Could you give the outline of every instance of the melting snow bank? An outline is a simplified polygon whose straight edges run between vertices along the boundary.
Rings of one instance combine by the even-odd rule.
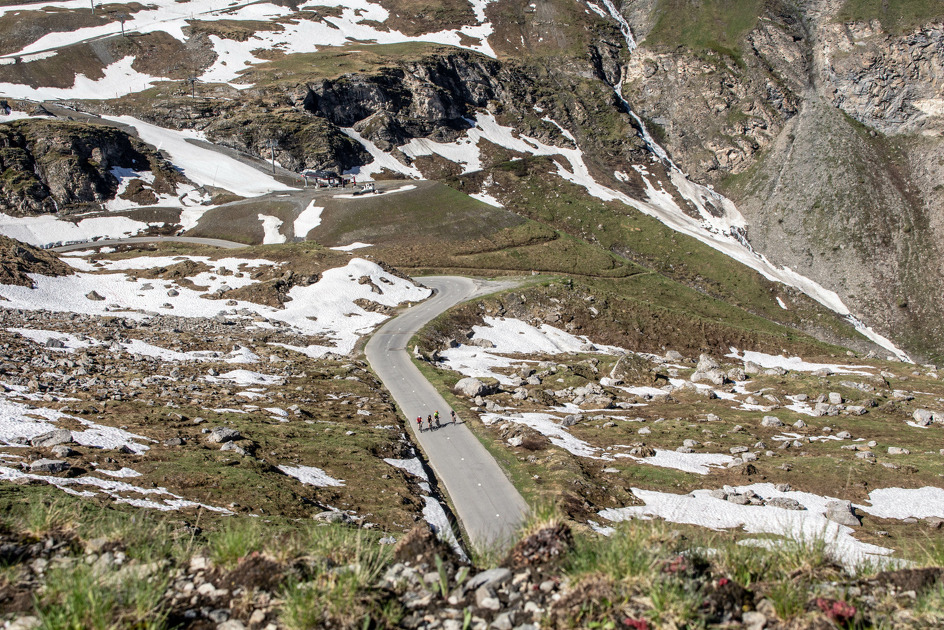
[[[154,296],[155,286],[175,290],[160,298],[167,301],[160,309],[168,309],[174,316],[204,318],[222,316],[245,321],[260,317],[268,321],[249,324],[265,327],[288,324],[293,333],[317,338],[322,343],[303,346],[279,345],[317,358],[329,353],[347,354],[351,352],[359,339],[387,319],[387,315],[369,311],[357,304],[361,300],[394,307],[404,302],[417,302],[429,297],[431,290],[384,271],[378,264],[354,257],[346,266],[326,270],[319,281],[309,286],[293,286],[288,295],[290,300],[280,309],[245,301],[230,306],[224,301],[206,296],[204,291],[166,281],[137,278],[116,273],[108,274],[77,273],[71,276],[55,277],[31,274],[36,288],[0,284],[0,292],[6,308],[81,313],[91,315],[113,315],[117,311],[127,318],[142,320],[153,314],[156,305]],[[244,277],[228,276],[211,280],[208,271],[192,277],[194,284],[221,288],[224,283],[233,288],[255,282]],[[141,257],[132,261],[116,261],[108,269],[117,269],[125,262],[129,268],[147,268],[166,265],[168,259]],[[89,264],[79,259],[71,263],[78,266]],[[94,293],[105,299],[86,297]]]
[[[285,465],[281,465],[277,468],[287,475],[295,478],[304,484],[319,487],[340,487],[345,485],[344,481],[332,477],[319,468],[307,466],[290,467]]]
[[[324,208],[315,205],[316,201],[311,201],[307,207],[300,213],[293,223],[294,233],[296,238],[306,238],[308,233],[313,229],[321,224],[321,214]]]
[[[179,362],[196,361],[200,362],[219,361],[232,364],[255,363],[261,359],[250,350],[242,346],[236,346],[228,355],[218,351],[197,351],[181,352],[159,347],[137,339],[111,343],[111,350],[116,351],[120,350],[134,355],[151,357],[168,362]],[[79,349],[107,345],[106,342],[86,336],[81,337],[67,333],[39,329],[7,328],[7,331],[16,333],[38,344],[45,346],[48,351],[71,353]]]
[[[262,214],[258,214],[258,220],[262,222],[263,232],[264,230],[263,244],[280,244],[286,242],[287,237],[279,232],[284,221],[276,217]]]
[[[524,362],[498,354],[559,354],[585,352],[601,352],[625,355],[626,350],[613,346],[596,346],[585,336],[576,336],[546,324],[536,327],[517,319],[484,317],[485,326],[473,326],[474,338],[492,344],[495,349],[489,349],[473,345],[463,345],[443,351],[440,355],[447,367],[466,376],[495,378],[505,385],[512,384],[508,376],[493,371],[498,368],[507,368]]]
[[[749,533],[778,535],[803,544],[824,541],[828,552],[839,562],[852,569],[864,562],[872,562],[882,565],[896,562],[888,557],[894,550],[858,541],[853,537],[854,529],[826,519],[827,503],[836,499],[798,491],[780,491],[770,482],[734,488],[736,492],[743,493],[749,490],[766,499],[787,498],[797,501],[805,510],[792,510],[770,505],[739,505],[711,496],[711,490],[698,490],[686,495],[680,495],[632,488],[633,493],[646,505],[602,510],[598,515],[614,523],[637,518],[660,518],[673,523],[696,525],[713,529],[740,528]],[[883,518],[899,518],[936,516],[944,517],[944,489],[930,487],[913,490],[893,488],[873,491],[870,495],[872,506],[856,506],[857,510]]]
[[[25,479],[42,481],[55,486],[67,493],[76,496],[87,498],[95,497],[98,493],[87,490],[76,490],[73,486],[89,486],[97,488],[118,502],[142,508],[156,509],[162,511],[175,511],[186,508],[201,508],[228,515],[233,513],[229,510],[183,499],[162,487],[154,488],[142,488],[123,482],[88,476],[73,478],[64,478],[24,473],[9,467],[0,466],[0,480],[11,481]],[[155,497],[153,499],[126,498],[122,494],[134,494]],[[157,497],[153,495],[165,495],[170,498]]]
[[[456,538],[445,511],[440,503],[433,496],[424,495],[425,505],[423,511],[424,518],[441,540],[450,545],[460,558],[467,561],[467,557]],[[392,466],[403,470],[422,480],[419,485],[426,493],[431,493],[429,479],[423,466],[418,458],[402,459],[384,458],[385,462]]]
[[[509,421],[529,427],[548,438],[552,444],[565,450],[576,456],[597,459],[613,459],[605,455],[600,456],[601,449],[594,447],[570,434],[559,422],[560,418],[552,414],[535,412],[533,413],[515,413],[507,415],[491,413],[482,414],[480,418],[486,426]]]
[[[371,244],[360,242],[355,242],[348,245],[342,246],[331,247],[330,249],[337,251],[352,252],[350,251],[374,246]]]
[[[0,94],[11,98],[37,101],[82,99],[87,100],[98,100],[116,98],[129,93],[143,91],[151,87],[154,82],[167,80],[139,72],[133,68],[135,56],[127,56],[101,69],[102,77],[93,81],[83,74],[76,74],[73,85],[68,88],[41,87],[35,88],[25,84],[7,83],[0,83]]]
[[[753,351],[746,351],[741,354],[737,349],[732,347],[730,353],[726,357],[746,362],[753,362],[766,369],[779,367],[790,371],[811,372],[825,369],[838,374],[849,374],[870,375],[874,367],[865,365],[853,365],[810,363],[803,360],[799,357],[792,357],[788,358],[781,355],[774,355]]]
[[[279,182],[267,174],[222,153],[196,145],[193,140],[206,140],[201,133],[193,131],[178,131],[164,128],[144,122],[130,116],[103,116],[103,118],[129,126],[135,129],[142,140],[169,154],[172,162],[183,170],[185,176],[198,185],[222,188],[244,197],[254,197],[276,191],[297,190]]]
[[[641,457],[619,453],[614,456],[620,458],[630,458],[638,462],[660,467],[675,469],[680,471],[703,475],[707,475],[711,468],[718,468],[725,467],[735,460],[733,456],[723,454],[701,453],[683,453],[655,448],[655,455],[648,457]]]
[[[55,423],[61,420],[77,422],[88,428],[83,431],[72,431],[72,439],[77,443],[84,446],[105,449],[124,449],[130,452],[139,454],[149,450],[148,446],[139,443],[134,440],[148,440],[144,437],[122,429],[101,425],[85,419],[68,415],[59,411],[42,407],[35,407],[9,400],[0,400],[0,442],[12,446],[22,446],[31,439],[59,428]]]
[[[39,247],[47,247],[105,239],[117,239],[141,234],[153,227],[163,226],[163,223],[149,223],[138,221],[122,216],[88,218],[75,223],[59,220],[55,216],[47,215],[32,217],[13,217],[0,213],[0,234]]]
[[[870,506],[857,506],[858,509],[879,518],[899,519],[912,518],[928,518],[933,517],[944,518],[944,489],[935,487],[924,487],[916,489],[889,488],[873,490],[869,495]]]
[[[607,461],[612,461],[618,458],[631,459],[638,463],[673,469],[694,474],[707,475],[712,467],[725,467],[735,460],[731,455],[706,453],[686,453],[657,449],[654,456],[641,457],[625,453],[615,453],[593,446],[571,434],[561,423],[562,418],[553,414],[537,412],[525,413],[516,412],[511,414],[484,413],[479,417],[487,427],[500,422],[512,422],[526,426],[547,437],[552,444],[567,451],[575,456]],[[611,449],[632,447],[615,446]]]

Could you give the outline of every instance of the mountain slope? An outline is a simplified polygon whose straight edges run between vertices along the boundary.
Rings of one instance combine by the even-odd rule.
[[[584,194],[642,211],[742,262],[769,279],[795,287],[844,316],[858,315],[879,332],[856,323],[872,340],[898,352],[889,335],[919,357],[936,356],[937,289],[942,283],[932,237],[909,237],[934,222],[935,192],[926,182],[933,181],[933,141],[904,143],[904,155],[882,140],[854,142],[856,127],[832,123],[827,115],[836,104],[875,128],[934,134],[935,30],[906,30],[936,17],[927,11],[892,17],[899,35],[840,28],[839,16],[871,10],[866,5],[774,2],[698,3],[693,12],[672,1],[640,3],[621,9],[613,4],[503,1],[453,4],[428,13],[404,6],[353,2],[338,7],[193,4],[187,8],[160,3],[133,10],[123,24],[115,19],[117,7],[103,9],[108,22],[38,38],[13,53],[21,62],[0,67],[9,95],[96,97],[81,108],[142,119],[275,162],[289,170],[330,168],[376,178],[458,177],[525,156],[549,156],[551,173],[584,188]],[[853,164],[825,195],[813,195],[812,168],[779,174],[780,188],[768,189],[769,171],[800,119],[829,131],[833,148],[821,151],[825,165],[836,159],[837,146],[852,147]],[[914,83],[901,107],[909,114],[900,120],[855,91],[857,59],[875,55],[882,37],[896,42],[890,54],[872,61],[874,68],[896,68],[922,46]],[[172,50],[150,43],[152,55],[126,48],[105,55],[87,53],[87,46],[143,45],[155,36],[192,48],[202,42],[213,49],[183,77],[179,69],[159,67]],[[822,238],[816,214],[822,206],[826,216],[855,218],[871,236],[857,246],[853,232],[839,234],[842,256],[816,244]],[[46,80],[24,78],[23,68],[53,68],[59,78]],[[770,228],[784,213],[809,215],[780,231]],[[883,175],[852,186],[852,179],[877,168]],[[721,186],[744,211],[702,184]],[[582,239],[586,230],[569,224],[556,226]],[[480,189],[463,192],[489,196],[489,181],[479,178]],[[919,178],[910,173],[920,165],[930,172]],[[883,218],[871,219],[869,207],[879,207]],[[846,47],[846,41],[867,41],[865,47]],[[103,100],[117,86],[118,100]]]

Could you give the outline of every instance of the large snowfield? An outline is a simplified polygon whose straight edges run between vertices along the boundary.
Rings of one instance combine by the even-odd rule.
[[[867,561],[880,566],[888,562],[886,558],[894,550],[856,540],[853,536],[854,530],[826,518],[827,503],[836,499],[804,492],[779,490],[770,482],[732,488],[739,493],[752,492],[765,499],[783,498],[796,500],[804,509],[795,510],[769,505],[740,505],[712,496],[710,490],[699,490],[683,495],[634,488],[633,492],[646,505],[602,510],[600,516],[612,522],[638,518],[648,519],[658,517],[673,523],[696,525],[718,530],[738,528],[753,534],[776,534],[786,540],[809,544],[822,540],[831,555],[843,564],[852,568]],[[881,517],[901,519],[931,516],[944,517],[944,489],[927,487],[916,489],[889,488],[870,492],[869,504],[855,506],[859,511]]]
[[[130,13],[123,26],[116,21],[103,25],[47,34],[14,53],[0,57],[0,63],[12,63],[18,56],[24,64],[58,54],[69,54],[63,49],[76,44],[126,33],[165,33],[182,42],[187,42],[184,32],[189,20],[279,21],[281,28],[272,31],[262,30],[243,41],[209,36],[218,59],[198,78],[203,82],[232,83],[237,81],[241,72],[262,61],[255,53],[261,50],[278,50],[288,54],[314,52],[324,48],[366,41],[387,44],[421,41],[467,48],[494,57],[486,38],[494,31],[483,10],[490,0],[476,0],[473,4],[477,23],[418,36],[408,36],[384,26],[390,14],[381,5],[364,0],[318,0],[298,6],[299,11],[338,6],[341,10],[340,16],[329,15],[319,19],[292,19],[295,13],[292,9],[267,2],[230,2],[226,0],[193,0],[182,3],[175,0],[154,0],[140,10]],[[164,79],[139,72],[131,67],[133,57],[125,57],[104,68],[104,77],[93,81],[80,74],[71,88],[48,88],[6,83],[0,84],[0,93],[10,97],[37,100],[70,99],[109,99],[144,90]],[[81,0],[43,3],[40,10],[72,10],[87,9],[89,5]],[[0,15],[38,10],[35,4],[0,6]],[[247,87],[235,82],[235,87]]]

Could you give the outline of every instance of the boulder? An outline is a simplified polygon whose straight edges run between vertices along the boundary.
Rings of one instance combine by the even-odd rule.
[[[706,372],[710,370],[718,369],[720,368],[720,364],[708,354],[701,354],[696,367],[696,371],[701,372]]]
[[[765,505],[791,510],[806,510],[804,506],[794,499],[786,497],[776,497],[767,500]]]
[[[241,439],[241,434],[237,430],[225,427],[216,427],[207,435],[207,442],[212,443],[223,443]]]
[[[355,524],[354,519],[349,515],[343,512],[337,511],[325,511],[314,515],[312,519],[322,522],[349,525]]]
[[[761,425],[765,427],[783,427],[784,423],[778,418],[774,416],[765,416],[762,420]]]
[[[84,296],[88,299],[94,301],[103,301],[106,299],[94,290]]]
[[[508,568],[500,567],[487,570],[480,573],[469,579],[465,586],[466,590],[474,590],[483,587],[497,589],[503,586],[511,580],[512,576],[511,572]]]
[[[745,361],[743,365],[743,369],[747,375],[754,374],[758,374],[762,372],[763,368],[757,363],[750,361]]]
[[[861,525],[859,520],[855,513],[850,501],[836,500],[827,502],[826,509],[826,518],[839,524],[851,527],[857,527]]]
[[[225,451],[234,452],[240,455],[246,455],[247,451],[243,448],[237,445],[235,442],[230,441],[224,443],[220,450]]]
[[[30,466],[30,471],[34,473],[41,472],[55,474],[63,472],[70,468],[70,464],[61,460],[52,460],[43,458],[32,462]]]
[[[926,409],[918,409],[913,412],[912,417],[916,424],[923,426],[928,426],[933,422],[939,421],[938,419],[942,415]]]
[[[693,383],[705,381],[717,386],[725,385],[726,380],[726,374],[720,369],[717,368],[704,371],[702,370],[697,370],[691,375],[690,380]]]
[[[478,379],[471,377],[467,377],[458,381],[454,387],[454,391],[458,394],[470,398],[489,395],[492,391],[492,387],[483,382]]]
[[[78,455],[78,453],[65,444],[60,444],[51,448],[51,452],[55,457],[59,458],[72,457]]]
[[[829,404],[825,402],[818,402],[813,409],[813,415],[817,417],[830,416],[837,416],[839,413],[839,409],[834,405]]]
[[[591,394],[584,397],[579,406],[584,409],[611,409],[614,405],[614,400],[608,396],[597,394]]]
[[[564,417],[560,423],[562,427],[570,427],[576,425],[584,420],[584,416],[577,414],[572,414]]]
[[[70,431],[66,429],[58,429],[33,437],[30,441],[30,445],[36,447],[50,447],[62,444],[72,443],[73,437]]]

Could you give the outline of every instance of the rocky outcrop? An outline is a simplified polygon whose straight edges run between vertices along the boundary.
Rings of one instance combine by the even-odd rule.
[[[113,170],[152,171],[155,177],[151,186],[154,192],[175,192],[175,183],[184,179],[144,144],[116,127],[68,121],[30,119],[17,121],[0,126],[0,176],[3,184],[0,188],[0,211],[13,214],[25,214],[64,211],[113,199],[118,191],[120,183]]]
[[[55,254],[38,249],[5,236],[0,235],[0,284],[33,287],[34,283],[32,279],[28,274],[39,274],[47,276],[64,276],[74,274],[74,269],[66,263],[62,262]]]
[[[859,121],[884,134],[920,133],[940,137],[944,130],[944,24],[929,25],[897,37],[887,32],[877,19],[869,23],[825,24],[820,31],[820,42],[816,49],[819,63],[819,79],[831,95],[831,103]]]

